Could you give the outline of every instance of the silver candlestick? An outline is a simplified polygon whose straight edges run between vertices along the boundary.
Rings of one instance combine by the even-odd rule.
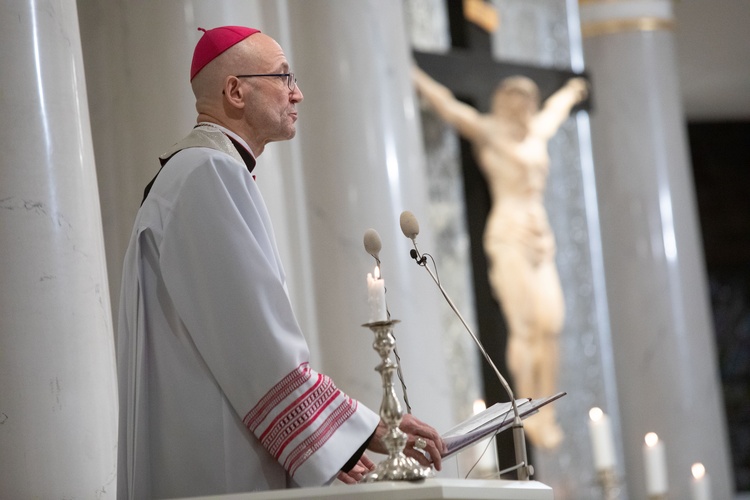
[[[610,468],[604,469],[597,471],[597,478],[602,491],[603,497],[602,495],[603,500],[617,500],[620,495],[620,485],[614,467]]]
[[[373,349],[381,356],[381,363],[374,369],[381,374],[384,392],[379,414],[381,419],[386,425],[388,430],[381,440],[388,451],[388,457],[378,464],[375,469],[364,477],[363,482],[393,481],[400,480],[413,481],[433,477],[432,468],[423,466],[415,459],[407,456],[403,453],[407,440],[407,435],[399,427],[403,414],[392,381],[393,372],[397,370],[398,364],[392,361],[390,355],[395,346],[395,339],[392,333],[394,325],[400,321],[389,320],[369,323],[362,325],[371,329],[375,335]]]

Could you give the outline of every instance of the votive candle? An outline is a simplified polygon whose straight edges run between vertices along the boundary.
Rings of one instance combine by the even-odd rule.
[[[648,495],[662,495],[668,493],[667,469],[664,444],[655,432],[648,432],[645,437],[645,443],[643,448],[644,464],[646,476],[646,489]]]
[[[594,464],[596,471],[608,470],[614,468],[615,464],[615,457],[614,444],[611,427],[610,418],[599,407],[593,407],[589,412],[589,430],[593,453]]]

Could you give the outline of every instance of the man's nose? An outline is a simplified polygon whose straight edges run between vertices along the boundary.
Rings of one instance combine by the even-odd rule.
[[[299,86],[296,82],[294,88],[291,92],[290,95],[290,99],[294,102],[301,102],[304,98]]]

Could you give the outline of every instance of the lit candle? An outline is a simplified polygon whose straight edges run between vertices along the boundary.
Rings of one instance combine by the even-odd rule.
[[[615,462],[615,456],[614,445],[610,421],[609,417],[598,407],[594,407],[589,412],[589,429],[593,452],[595,470],[600,471],[614,468]]]
[[[373,273],[367,273],[368,297],[368,302],[370,315],[369,318],[369,322],[387,321],[387,314],[385,298],[385,291],[384,280],[380,278],[379,266],[375,266]]]
[[[665,495],[668,491],[667,474],[667,470],[664,445],[659,439],[657,433],[649,432],[645,437],[645,443],[643,449],[644,462],[646,477],[646,486],[647,494],[651,496],[656,495]]]
[[[711,500],[711,495],[710,478],[706,472],[704,465],[701,463],[696,463],[691,466],[691,471],[693,478],[691,485],[692,497],[693,500]]]

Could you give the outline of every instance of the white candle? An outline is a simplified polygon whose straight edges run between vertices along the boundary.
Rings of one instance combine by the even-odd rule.
[[[711,493],[710,478],[706,472],[702,463],[694,463],[691,468],[691,472],[693,477],[691,485],[692,497],[693,500],[711,500]]]
[[[609,417],[598,407],[594,407],[589,412],[589,429],[593,452],[595,470],[600,471],[614,468],[615,462],[615,457],[614,444]]]
[[[655,433],[649,432],[645,437],[645,443],[643,449],[644,462],[646,477],[646,489],[648,495],[662,495],[668,493],[667,470],[664,445]]]
[[[373,273],[367,273],[369,316],[369,322],[387,321],[387,314],[385,298],[385,291],[384,280],[380,278],[379,267],[375,266]]]

